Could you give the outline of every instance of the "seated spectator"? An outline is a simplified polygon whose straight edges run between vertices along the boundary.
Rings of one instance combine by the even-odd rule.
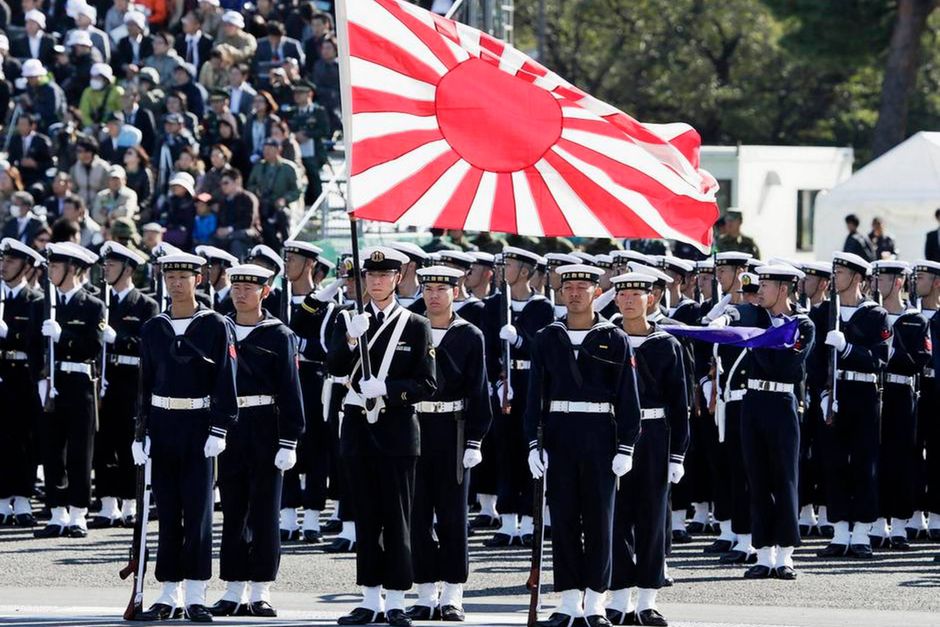
[[[82,234],[80,225],[76,221],[61,217],[52,226],[50,230],[50,237],[49,242],[54,243],[71,242],[81,245]]]
[[[52,235],[52,230],[47,223],[37,230],[30,246],[41,253],[45,250],[46,245],[51,241]]]
[[[241,63],[250,62],[257,50],[257,42],[255,37],[245,31],[245,21],[241,13],[230,10],[223,13],[222,20],[221,32],[216,38],[216,43],[230,45],[235,51],[233,58],[235,63]]]
[[[237,169],[238,169],[244,180],[249,175],[252,167],[249,151],[246,143],[239,135],[238,128],[233,118],[222,118],[219,123],[219,139],[218,144],[225,146],[230,150],[231,154],[230,164]]]
[[[253,57],[253,65],[255,77],[266,75],[272,64],[280,64],[285,58],[295,58],[302,67],[306,59],[300,42],[295,39],[286,36],[284,26],[278,21],[268,21],[266,28],[266,37],[258,42],[257,51]]]
[[[162,243],[165,230],[166,229],[156,222],[144,223],[141,228],[142,238],[141,245],[146,255],[150,256],[153,250]]]
[[[310,204],[321,194],[320,170],[326,162],[326,149],[323,142],[331,135],[327,111],[313,100],[316,94],[313,85],[301,81],[294,87],[293,100],[295,106],[289,119],[290,127],[293,131],[300,148],[301,162],[308,181],[305,202]]]
[[[71,182],[71,177],[69,173],[65,171],[59,170],[53,179],[52,184],[52,194],[47,197],[42,203],[46,210],[47,222],[52,223],[63,214],[63,206],[66,198],[72,193]]]
[[[39,131],[45,133],[51,125],[63,119],[67,101],[60,87],[50,78],[44,65],[36,59],[29,59],[23,63],[22,75],[27,81],[25,92],[21,96],[21,102],[27,111],[38,114],[41,120]]]
[[[92,66],[90,85],[82,94],[79,106],[82,117],[82,122],[86,129],[97,131],[104,123],[108,115],[121,109],[122,103],[123,87],[115,84],[115,79],[112,68],[104,63],[97,63]]]
[[[140,107],[138,90],[134,87],[128,87],[122,97],[122,111],[126,124],[138,129],[141,134],[140,144],[148,153],[154,151],[157,135],[156,123],[154,115],[151,111]]]
[[[312,77],[314,65],[320,57],[320,48],[324,39],[332,34],[334,29],[332,18],[328,13],[317,11],[312,4],[307,4],[300,7],[301,15],[307,23],[302,39],[305,56],[305,63],[303,67],[304,75],[308,77]]]
[[[159,76],[161,86],[167,88],[171,86],[173,81],[173,73],[176,68],[182,61],[173,46],[174,42],[174,36],[167,32],[161,32],[153,36],[153,54],[143,59],[143,65],[154,68],[157,72]]]
[[[92,210],[93,219],[106,228],[110,228],[111,222],[116,218],[123,217],[134,218],[138,211],[138,201],[136,192],[126,185],[126,173],[123,167],[119,165],[111,165],[109,169],[108,187],[97,194]]]
[[[49,66],[53,63],[55,42],[54,38],[45,32],[46,24],[46,17],[44,13],[36,9],[27,10],[24,18],[25,34],[12,42],[11,55],[23,61],[30,59],[37,60],[45,66]]]
[[[151,220],[151,212],[155,182],[153,173],[151,169],[149,156],[142,146],[133,146],[125,150],[123,159],[126,176],[126,185],[135,192],[137,196],[141,222],[145,223]]]
[[[38,230],[45,224],[45,220],[33,211],[34,199],[30,192],[20,191],[13,194],[10,209],[10,216],[3,225],[2,238],[13,238],[25,244],[32,242]]]
[[[8,151],[8,156],[10,163],[18,168],[22,176],[22,183],[28,187],[36,183],[44,183],[46,179],[46,171],[53,166],[52,144],[50,139],[45,135],[36,131],[41,120],[37,114],[23,114],[16,121],[16,133],[11,136]]]
[[[6,221],[10,215],[10,210],[13,194],[19,191],[23,191],[24,187],[21,176],[18,169],[5,161],[0,161],[0,224]]]
[[[60,220],[73,221],[79,225],[79,244],[88,248],[100,245],[104,240],[102,227],[88,215],[87,206],[80,195],[74,194],[70,194],[66,199],[63,206],[63,213]],[[55,234],[55,228],[53,230]]]
[[[106,12],[103,26],[103,30],[111,37],[112,44],[116,44],[121,38],[115,36],[114,31],[124,26],[124,18],[129,8],[129,0],[113,0],[111,7]]]
[[[169,192],[160,209],[159,221],[166,229],[163,237],[165,241],[184,250],[190,250],[193,245],[193,232],[195,220],[194,189],[193,177],[186,173],[174,173],[169,182]]]
[[[77,161],[72,167],[70,172],[75,192],[82,200],[85,206],[91,206],[98,192],[107,187],[109,164],[98,155],[98,145],[92,138],[80,139],[76,146]]]
[[[131,146],[141,145],[142,139],[142,134],[140,130],[130,125],[126,124],[123,112],[115,111],[108,115],[105,121],[104,130],[99,139],[99,155],[111,164],[122,164],[125,150]]]
[[[92,67],[97,63],[102,63],[101,53],[94,48],[90,36],[85,31],[73,31],[67,40],[69,46],[67,54],[57,54],[53,73],[65,93],[67,100],[71,103],[77,102],[90,84]]]
[[[278,106],[269,92],[261,90],[255,97],[253,104],[253,112],[248,118],[245,125],[245,136],[252,164],[261,160],[265,141],[270,137],[272,125],[281,119],[276,114]]]
[[[248,66],[241,64],[237,64],[232,66],[229,72],[229,84],[228,88],[229,96],[229,105],[231,112],[237,116],[241,115],[243,120],[247,118],[253,111],[254,101],[257,92],[247,81],[249,71]]]
[[[221,177],[222,197],[218,214],[218,228],[216,232],[216,244],[240,259],[244,259],[254,245],[260,243],[261,226],[260,221],[259,202],[257,196],[243,188],[241,174],[233,168],[228,168]]]
[[[200,134],[200,130],[199,118],[189,110],[188,98],[186,94],[181,92],[171,91],[166,96],[164,101],[167,114],[176,113],[183,116],[185,128],[194,138],[198,139]]]
[[[156,170],[157,176],[157,193],[162,196],[167,190],[168,182],[175,170],[175,165],[184,147],[189,146],[198,146],[192,135],[184,126],[184,116],[180,113],[168,113],[164,118],[164,134],[160,141],[157,156]]]
[[[198,146],[184,146],[179,155],[176,162],[176,171],[186,173],[193,177],[196,185],[200,182],[205,172],[205,166],[199,157],[198,152]]]
[[[166,94],[159,86],[159,76],[154,68],[146,67],[142,67],[139,72],[137,78],[137,84],[140,106],[152,112],[157,121],[166,113]]]
[[[220,33],[223,13],[221,8],[219,0],[199,0],[196,12],[197,17],[200,19],[202,31],[217,40]]]
[[[148,58],[154,54],[153,38],[147,31],[146,16],[137,10],[130,10],[124,14],[124,23],[128,32],[127,36],[122,39],[118,43],[113,64],[121,75],[128,79],[132,79],[138,72],[144,64],[144,59]]]
[[[181,21],[183,32],[185,36],[177,39],[176,48],[178,54],[185,62],[194,66],[197,76],[203,66],[209,59],[214,42],[214,38],[203,32],[200,20],[196,13],[190,11],[185,14]]]
[[[194,224],[193,239],[194,245],[210,244],[212,242],[216,232],[218,223],[218,218],[212,207],[212,196],[207,193],[197,194],[195,201],[196,215]]]
[[[260,199],[260,212],[263,241],[271,248],[278,249],[287,236],[289,225],[289,206],[302,198],[303,191],[297,166],[283,159],[280,153],[280,145],[275,139],[269,139],[264,142],[263,157],[252,169],[247,188]]]
[[[97,19],[97,9],[83,0],[78,5],[74,19],[75,19],[76,28],[68,33],[67,37],[73,33],[78,32],[83,32],[88,34],[95,48],[100,52],[103,62],[110,63],[111,59],[111,55],[110,36],[95,26]]]
[[[200,70],[198,82],[206,88],[210,93],[216,90],[225,89],[229,83],[229,71],[233,64],[232,47],[225,44],[221,44],[214,47],[208,54],[207,62],[203,64]]]
[[[208,194],[212,197],[212,205],[217,206],[223,195],[221,183],[222,176],[226,169],[230,167],[231,153],[228,147],[220,144],[215,144],[210,151],[210,167],[206,172],[202,179],[197,185],[197,195]]]
[[[303,165],[301,159],[301,150],[299,144],[291,133],[288,124],[284,120],[280,120],[271,126],[271,138],[279,142],[281,146],[281,154],[284,159],[293,163],[302,169]]]
[[[171,93],[178,93],[186,96],[187,108],[197,119],[201,118],[204,113],[204,104],[208,96],[204,87],[195,82],[195,70],[192,64],[183,62],[175,68],[173,75],[174,84]]]
[[[339,66],[337,61],[338,53],[338,45],[334,37],[326,37],[321,45],[321,58],[315,63],[312,76],[313,82],[316,86],[318,102],[326,109],[330,116],[331,128],[334,132],[342,129],[342,123],[340,97]]]

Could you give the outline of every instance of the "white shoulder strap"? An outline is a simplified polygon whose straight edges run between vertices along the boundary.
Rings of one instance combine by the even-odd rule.
[[[386,347],[380,367],[375,376],[380,380],[385,380],[398,344],[406,326],[410,316],[408,313],[403,312],[398,319],[390,337],[389,343]]]

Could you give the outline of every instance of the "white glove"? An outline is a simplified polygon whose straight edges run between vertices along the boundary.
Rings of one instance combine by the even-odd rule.
[[[702,383],[702,388],[703,396],[707,404],[711,402],[714,387],[714,383],[712,379],[708,379]]]
[[[280,448],[275,457],[274,463],[277,468],[282,471],[288,471],[296,464],[297,458],[296,449]]]
[[[619,453],[614,456],[612,463],[612,471],[617,477],[621,477],[630,472],[633,466],[632,456],[621,453]]]
[[[482,462],[483,458],[481,451],[478,449],[470,448],[465,450],[463,458],[463,464],[464,468],[470,469],[476,466]]]
[[[337,293],[345,284],[345,279],[337,279],[326,287],[319,290],[314,294],[314,298],[318,301],[323,302],[331,302]]]
[[[360,382],[360,386],[363,396],[368,399],[374,399],[387,395],[387,388],[384,381],[373,378],[364,379]]]
[[[144,465],[149,457],[151,441],[149,436],[146,436],[144,442],[140,442],[135,440],[132,444],[132,454],[135,465]]]
[[[116,339],[116,332],[114,328],[107,324],[102,331],[102,336],[105,343],[109,344],[113,344]]]
[[[712,307],[706,315],[705,319],[710,322],[723,314],[726,308],[731,303],[731,294],[726,294],[716,305]]]
[[[211,435],[207,439],[204,448],[204,453],[206,458],[216,457],[224,451],[226,447],[226,439]]]
[[[708,325],[709,328],[713,328],[720,329],[727,327],[729,322],[727,316],[721,315],[716,318],[710,321]]]
[[[357,339],[366,333],[369,327],[369,323],[370,313],[363,313],[352,316],[347,325],[347,333],[350,338]]]
[[[518,339],[518,333],[515,327],[511,324],[506,324],[500,329],[499,336],[500,339],[508,342],[512,345],[515,345]]]
[[[540,479],[544,474],[548,465],[548,458],[547,451],[543,450],[540,460],[538,449],[533,449],[529,451],[528,459],[528,463],[533,479]]]
[[[5,339],[8,334],[9,328],[6,322],[0,320],[0,339]],[[0,286],[0,289],[2,289],[2,286]]]
[[[844,333],[836,330],[832,330],[827,333],[825,344],[834,347],[838,352],[842,352],[845,348],[847,343]]]
[[[684,475],[684,467],[682,463],[674,462],[669,462],[669,483],[676,484],[680,482]]]
[[[62,330],[61,326],[55,320],[46,320],[42,323],[41,332],[43,336],[52,338],[54,342],[58,342],[60,338]]]
[[[503,380],[500,380],[496,385],[496,398],[498,402],[502,402],[503,396],[503,390],[507,383]],[[513,401],[513,390],[510,384],[507,389],[507,401]]]

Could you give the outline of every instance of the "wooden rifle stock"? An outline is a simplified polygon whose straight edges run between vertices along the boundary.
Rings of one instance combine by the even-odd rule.
[[[829,350],[827,386],[826,390],[829,397],[829,404],[826,410],[825,421],[827,425],[832,425],[835,419],[836,407],[836,397],[838,382],[838,351],[830,345]],[[835,284],[835,278],[833,275],[829,287],[829,307],[828,330],[839,330],[840,300]]]

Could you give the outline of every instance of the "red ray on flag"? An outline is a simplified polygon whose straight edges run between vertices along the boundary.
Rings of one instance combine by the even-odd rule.
[[[345,133],[349,170],[349,207],[357,218],[430,228],[517,233],[522,235],[676,239],[709,251],[713,225],[718,216],[715,179],[699,167],[700,136],[689,124],[644,124],[575,87],[514,48],[478,30],[434,14],[402,0],[340,0],[338,8]]]

